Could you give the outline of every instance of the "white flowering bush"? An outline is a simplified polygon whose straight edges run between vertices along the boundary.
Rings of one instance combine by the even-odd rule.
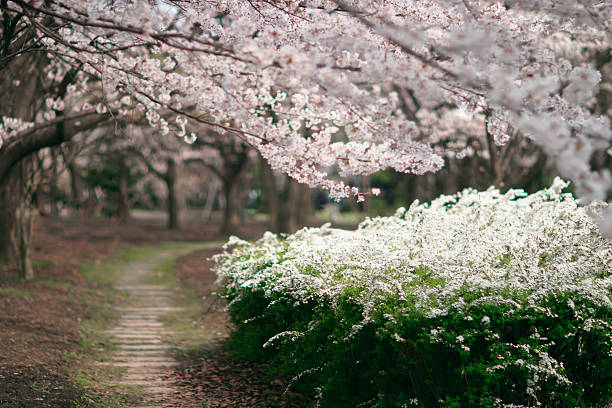
[[[568,185],[557,178],[551,188],[529,195],[517,189],[503,194],[492,188],[486,191],[466,190],[454,196],[442,196],[428,204],[413,203],[409,209],[399,209],[394,216],[366,220],[353,232],[328,227],[305,229],[285,238],[269,233],[253,244],[232,237],[223,252],[216,257],[217,271],[229,302],[228,308],[236,327],[233,344],[245,354],[269,357],[296,374],[295,383],[312,390],[323,407],[608,407],[612,400],[612,243],[601,236],[590,213],[605,210],[596,206],[581,209],[570,194],[561,192]]]

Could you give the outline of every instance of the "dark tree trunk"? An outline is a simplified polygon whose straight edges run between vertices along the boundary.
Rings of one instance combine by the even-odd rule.
[[[59,194],[59,189],[58,182],[60,169],[59,168],[60,164],[58,159],[59,149],[56,147],[51,148],[52,162],[52,166],[49,179],[48,188],[49,193],[48,196],[50,208],[50,215],[53,217],[59,217],[60,212],[59,201],[58,202]]]
[[[287,198],[286,203],[285,215],[286,223],[286,230],[281,232],[292,233],[296,231],[307,223],[309,218],[314,211],[313,205],[312,192],[308,186],[291,179],[288,184]]]
[[[47,60],[38,53],[32,53],[9,60],[2,67],[3,74],[0,78],[0,116],[14,117],[29,121],[33,120],[36,109],[36,102],[41,86],[39,74]],[[17,140],[13,140],[3,146],[0,150],[0,262],[11,263],[12,245],[11,237],[14,232],[17,216],[17,204],[12,189],[16,183],[14,179],[17,175],[16,164],[31,153],[28,149],[30,140],[25,140],[19,146],[12,148]],[[19,151],[22,146],[26,152]],[[25,35],[21,38],[25,39],[29,36]]]
[[[290,179],[288,183],[287,190],[287,199],[284,201],[286,208],[284,212],[286,216],[287,222],[286,224],[287,230],[282,232],[294,233],[297,230],[301,220],[300,197],[300,186],[297,182],[292,179]]]
[[[31,177],[34,167],[32,158],[21,161],[17,167],[18,174],[13,187],[13,192],[16,202],[17,212],[11,238],[12,240],[14,264],[16,264],[23,279],[28,280],[34,279],[34,273],[31,256],[32,230],[32,221],[31,190],[35,184]]]
[[[407,175],[403,175],[403,182],[405,185],[405,194],[404,199],[406,208],[408,208],[410,204],[414,201],[416,197],[415,192],[415,176],[410,174],[405,174]]]
[[[235,233],[240,222],[240,213],[241,209],[239,193],[239,187],[238,178],[233,175],[223,178],[223,189],[225,200],[225,204],[223,214],[223,221],[221,231],[222,234],[227,235]]]
[[[263,184],[265,192],[267,206],[267,210],[269,215],[270,229],[274,232],[285,232],[287,228],[284,223],[285,218],[281,215],[280,195],[276,181],[276,177],[273,171],[266,161],[260,156],[260,164],[262,172]]]
[[[119,156],[119,184],[118,191],[117,214],[118,219],[120,223],[127,223],[129,216],[128,193],[128,180],[129,172],[126,161],[126,155],[122,153]]]
[[[306,224],[309,218],[314,212],[314,206],[312,196],[312,190],[306,185],[301,184],[294,180],[282,175],[286,181],[284,189],[279,188],[277,177],[264,159],[260,157],[260,162],[268,212],[270,219],[270,230],[276,233],[292,233]]]
[[[8,264],[11,245],[10,233],[13,227],[16,209],[13,208],[13,200],[10,199],[9,184],[10,180],[8,177],[5,181],[0,181],[0,262]]]
[[[442,193],[448,195],[454,194],[458,191],[457,172],[458,172],[456,160],[453,158],[447,158],[444,171],[444,176],[442,189]],[[440,170],[438,174],[442,174],[442,170]]]
[[[74,161],[70,161],[67,165],[68,170],[70,175],[71,189],[71,199],[72,205],[76,208],[81,207],[82,193],[82,180],[80,172],[80,169],[77,164],[74,163]]]
[[[31,157],[22,161],[14,167],[4,183],[2,183],[2,192],[5,208],[0,209],[1,214],[0,221],[4,224],[0,227],[2,231],[1,237],[3,241],[3,258],[15,267],[22,278],[29,280],[35,278],[31,259],[32,213],[31,201],[32,197],[32,191],[35,187],[32,175],[34,164]]]
[[[225,235],[236,233],[238,227],[240,223],[240,213],[243,209],[243,202],[240,195],[240,176],[248,161],[248,153],[246,145],[237,146],[233,144],[228,144],[222,154],[224,162],[221,174],[221,180],[223,184],[223,189],[225,201],[225,206],[223,212],[223,220],[220,232]]]
[[[167,202],[168,218],[168,223],[167,225],[168,229],[176,229],[180,228],[179,210],[179,206],[176,183],[177,179],[177,167],[175,161],[171,158],[167,160],[167,172],[165,176],[165,180],[168,192]]]

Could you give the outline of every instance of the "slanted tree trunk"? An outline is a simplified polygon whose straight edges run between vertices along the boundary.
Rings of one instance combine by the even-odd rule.
[[[167,161],[167,172],[164,178],[168,192],[167,201],[168,221],[167,225],[168,229],[176,229],[180,228],[179,209],[179,205],[177,191],[177,168],[176,163],[171,157]]]
[[[217,198],[218,194],[219,186],[215,179],[209,186],[205,204],[204,209],[202,213],[202,217],[205,221],[209,221],[211,216],[214,203]]]

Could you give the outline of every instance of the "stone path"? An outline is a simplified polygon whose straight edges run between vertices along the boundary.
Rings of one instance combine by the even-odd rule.
[[[125,271],[116,287],[129,293],[129,297],[124,307],[120,308],[122,315],[117,326],[108,332],[113,336],[113,343],[118,349],[110,361],[101,364],[125,368],[124,374],[118,385],[139,386],[145,396],[142,406],[150,407],[154,406],[159,407],[177,406],[177,398],[174,394],[178,392],[172,382],[164,379],[178,363],[169,354],[170,346],[162,342],[162,335],[172,335],[158,319],[169,312],[183,310],[172,303],[173,291],[171,287],[163,285],[152,285],[148,283],[152,274],[152,269],[166,258],[179,255],[185,255],[196,250],[218,248],[219,244],[209,243],[178,250],[162,250],[148,259],[127,263],[125,267]]]

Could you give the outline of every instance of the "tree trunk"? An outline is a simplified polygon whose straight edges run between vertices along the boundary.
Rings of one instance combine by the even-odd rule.
[[[300,185],[294,180],[290,178],[287,188],[287,197],[284,202],[285,206],[285,219],[287,220],[286,231],[281,232],[293,233],[297,230],[301,221],[300,196]]]
[[[127,223],[129,216],[128,193],[128,169],[126,161],[126,155],[122,153],[119,157],[119,179],[117,215],[119,222],[123,224]]]
[[[213,180],[209,186],[206,198],[204,209],[202,213],[202,220],[209,221],[211,216],[214,203],[218,196],[219,184],[218,186],[217,180]]]
[[[301,184],[290,178],[287,189],[287,198],[285,201],[284,217],[287,220],[285,224],[286,229],[280,232],[293,233],[306,224],[314,211],[313,207],[312,192],[310,188],[307,185]]]
[[[312,197],[312,190],[306,185],[301,184],[296,181],[285,176],[287,180],[285,188],[281,192],[277,182],[277,177],[264,159],[260,157],[260,162],[267,206],[270,220],[270,230],[276,233],[292,233],[306,224],[309,217],[314,213],[314,209]]]
[[[282,226],[280,210],[280,200],[279,193],[274,172],[264,158],[260,157],[260,164],[262,172],[263,183],[266,199],[267,209],[269,216],[270,229],[274,232],[280,232],[283,230]]]
[[[305,225],[309,220],[315,213],[315,208],[314,191],[306,184],[300,184],[300,196],[301,194],[300,203],[301,214],[300,223],[300,227]]]
[[[67,165],[70,176],[71,188],[71,196],[72,206],[77,209],[81,207],[82,203],[82,181],[80,171],[80,169],[77,164],[74,163],[74,161],[70,161]]]
[[[10,178],[5,179],[7,180],[0,181],[0,263],[8,263],[9,259],[11,244],[11,240],[10,238],[15,218],[15,213],[16,209],[12,208],[14,203],[10,198],[9,186]]]
[[[58,147],[53,147],[49,149],[51,154],[52,164],[51,173],[49,177],[48,189],[49,193],[48,197],[50,208],[50,216],[55,218],[59,217],[60,213],[60,209],[58,200],[59,196],[59,189],[58,182],[60,170],[59,168],[60,164],[58,159],[58,155],[60,154]]]
[[[31,256],[32,219],[31,207],[23,201],[20,205],[16,215],[17,215],[16,225],[13,229],[13,258],[14,256],[13,262],[18,268],[20,275],[26,280],[30,280],[34,279],[34,273]]]
[[[438,174],[444,174],[443,182],[442,193],[446,195],[450,195],[454,194],[459,191],[458,187],[457,176],[458,170],[457,166],[456,159],[452,158],[447,158],[445,165],[445,173],[442,173],[442,169]]]
[[[175,161],[171,158],[166,161],[168,166],[165,180],[168,192],[167,202],[168,218],[168,229],[176,229],[180,228],[179,210],[179,206],[176,187],[177,173],[177,167]]]
[[[35,187],[33,177],[33,173],[34,163],[31,157],[21,161],[12,171],[5,189],[8,205],[14,218],[11,221],[8,236],[9,240],[8,257],[9,262],[16,267],[21,277],[27,280],[34,279],[34,273],[31,258],[32,216],[32,210],[31,206],[32,192]]]
[[[40,94],[41,84],[40,79],[42,70],[46,63],[46,57],[39,53],[29,53],[13,59],[2,67],[3,74],[0,78],[0,116],[14,117],[27,121],[33,121],[37,106],[37,99]],[[13,263],[13,245],[12,238],[17,222],[18,203],[13,190],[15,186],[19,184],[15,179],[18,174],[16,163],[28,154],[11,156],[15,149],[11,150],[10,138],[8,143],[4,145],[0,154],[0,263]],[[26,141],[22,145],[28,146]],[[12,142],[18,142],[17,138]]]
[[[225,202],[221,232],[224,235],[229,235],[235,233],[240,222],[240,217],[239,212],[241,209],[239,193],[239,188],[238,178],[233,175],[223,178],[223,190],[225,198]]]

